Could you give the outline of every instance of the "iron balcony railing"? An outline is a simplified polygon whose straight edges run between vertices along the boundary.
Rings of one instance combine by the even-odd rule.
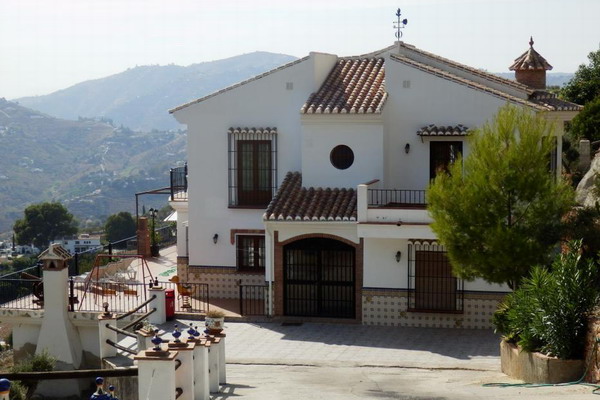
[[[426,194],[426,190],[412,190],[390,189],[368,189],[368,207],[425,207],[427,203]]]
[[[188,183],[187,179],[188,173],[187,163],[181,167],[171,168],[170,173],[170,181],[171,201],[187,201],[187,193]]]

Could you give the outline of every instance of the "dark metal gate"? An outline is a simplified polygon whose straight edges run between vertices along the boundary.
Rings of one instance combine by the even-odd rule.
[[[333,239],[317,238],[310,238],[297,241],[284,246],[284,314],[290,316],[299,316],[345,318],[355,318],[355,249],[351,246]]]

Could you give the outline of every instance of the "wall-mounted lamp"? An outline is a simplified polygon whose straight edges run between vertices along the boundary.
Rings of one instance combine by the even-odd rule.
[[[219,235],[216,232],[213,237],[212,237],[214,245],[215,244],[217,244]]]
[[[408,143],[407,142],[404,148],[405,153],[408,154],[410,151],[410,144]]]
[[[400,262],[402,253],[400,252],[402,251],[397,251],[395,255],[395,258],[398,263]]]

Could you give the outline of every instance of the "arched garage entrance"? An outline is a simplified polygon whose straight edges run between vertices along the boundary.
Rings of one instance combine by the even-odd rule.
[[[294,316],[342,318],[355,318],[355,282],[356,276],[355,269],[356,261],[355,248],[337,240],[325,238],[307,238],[290,243],[284,246],[283,274],[284,282],[284,315]]]

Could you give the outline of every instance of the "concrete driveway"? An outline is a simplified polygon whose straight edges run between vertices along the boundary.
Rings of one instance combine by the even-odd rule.
[[[280,323],[248,323],[226,322],[228,383],[214,399],[271,399],[275,400],[296,399],[401,399],[405,400],[444,399],[546,399],[550,398],[573,399],[592,399],[591,388],[582,386],[531,388],[516,387],[508,388],[495,388],[483,387],[483,383],[500,382],[515,382],[500,372],[499,339],[492,331],[471,330],[381,327],[353,325],[304,323],[300,325],[285,326]],[[201,321],[179,320],[180,326],[189,324],[202,325]],[[172,329],[172,322],[160,327],[166,330]]]

